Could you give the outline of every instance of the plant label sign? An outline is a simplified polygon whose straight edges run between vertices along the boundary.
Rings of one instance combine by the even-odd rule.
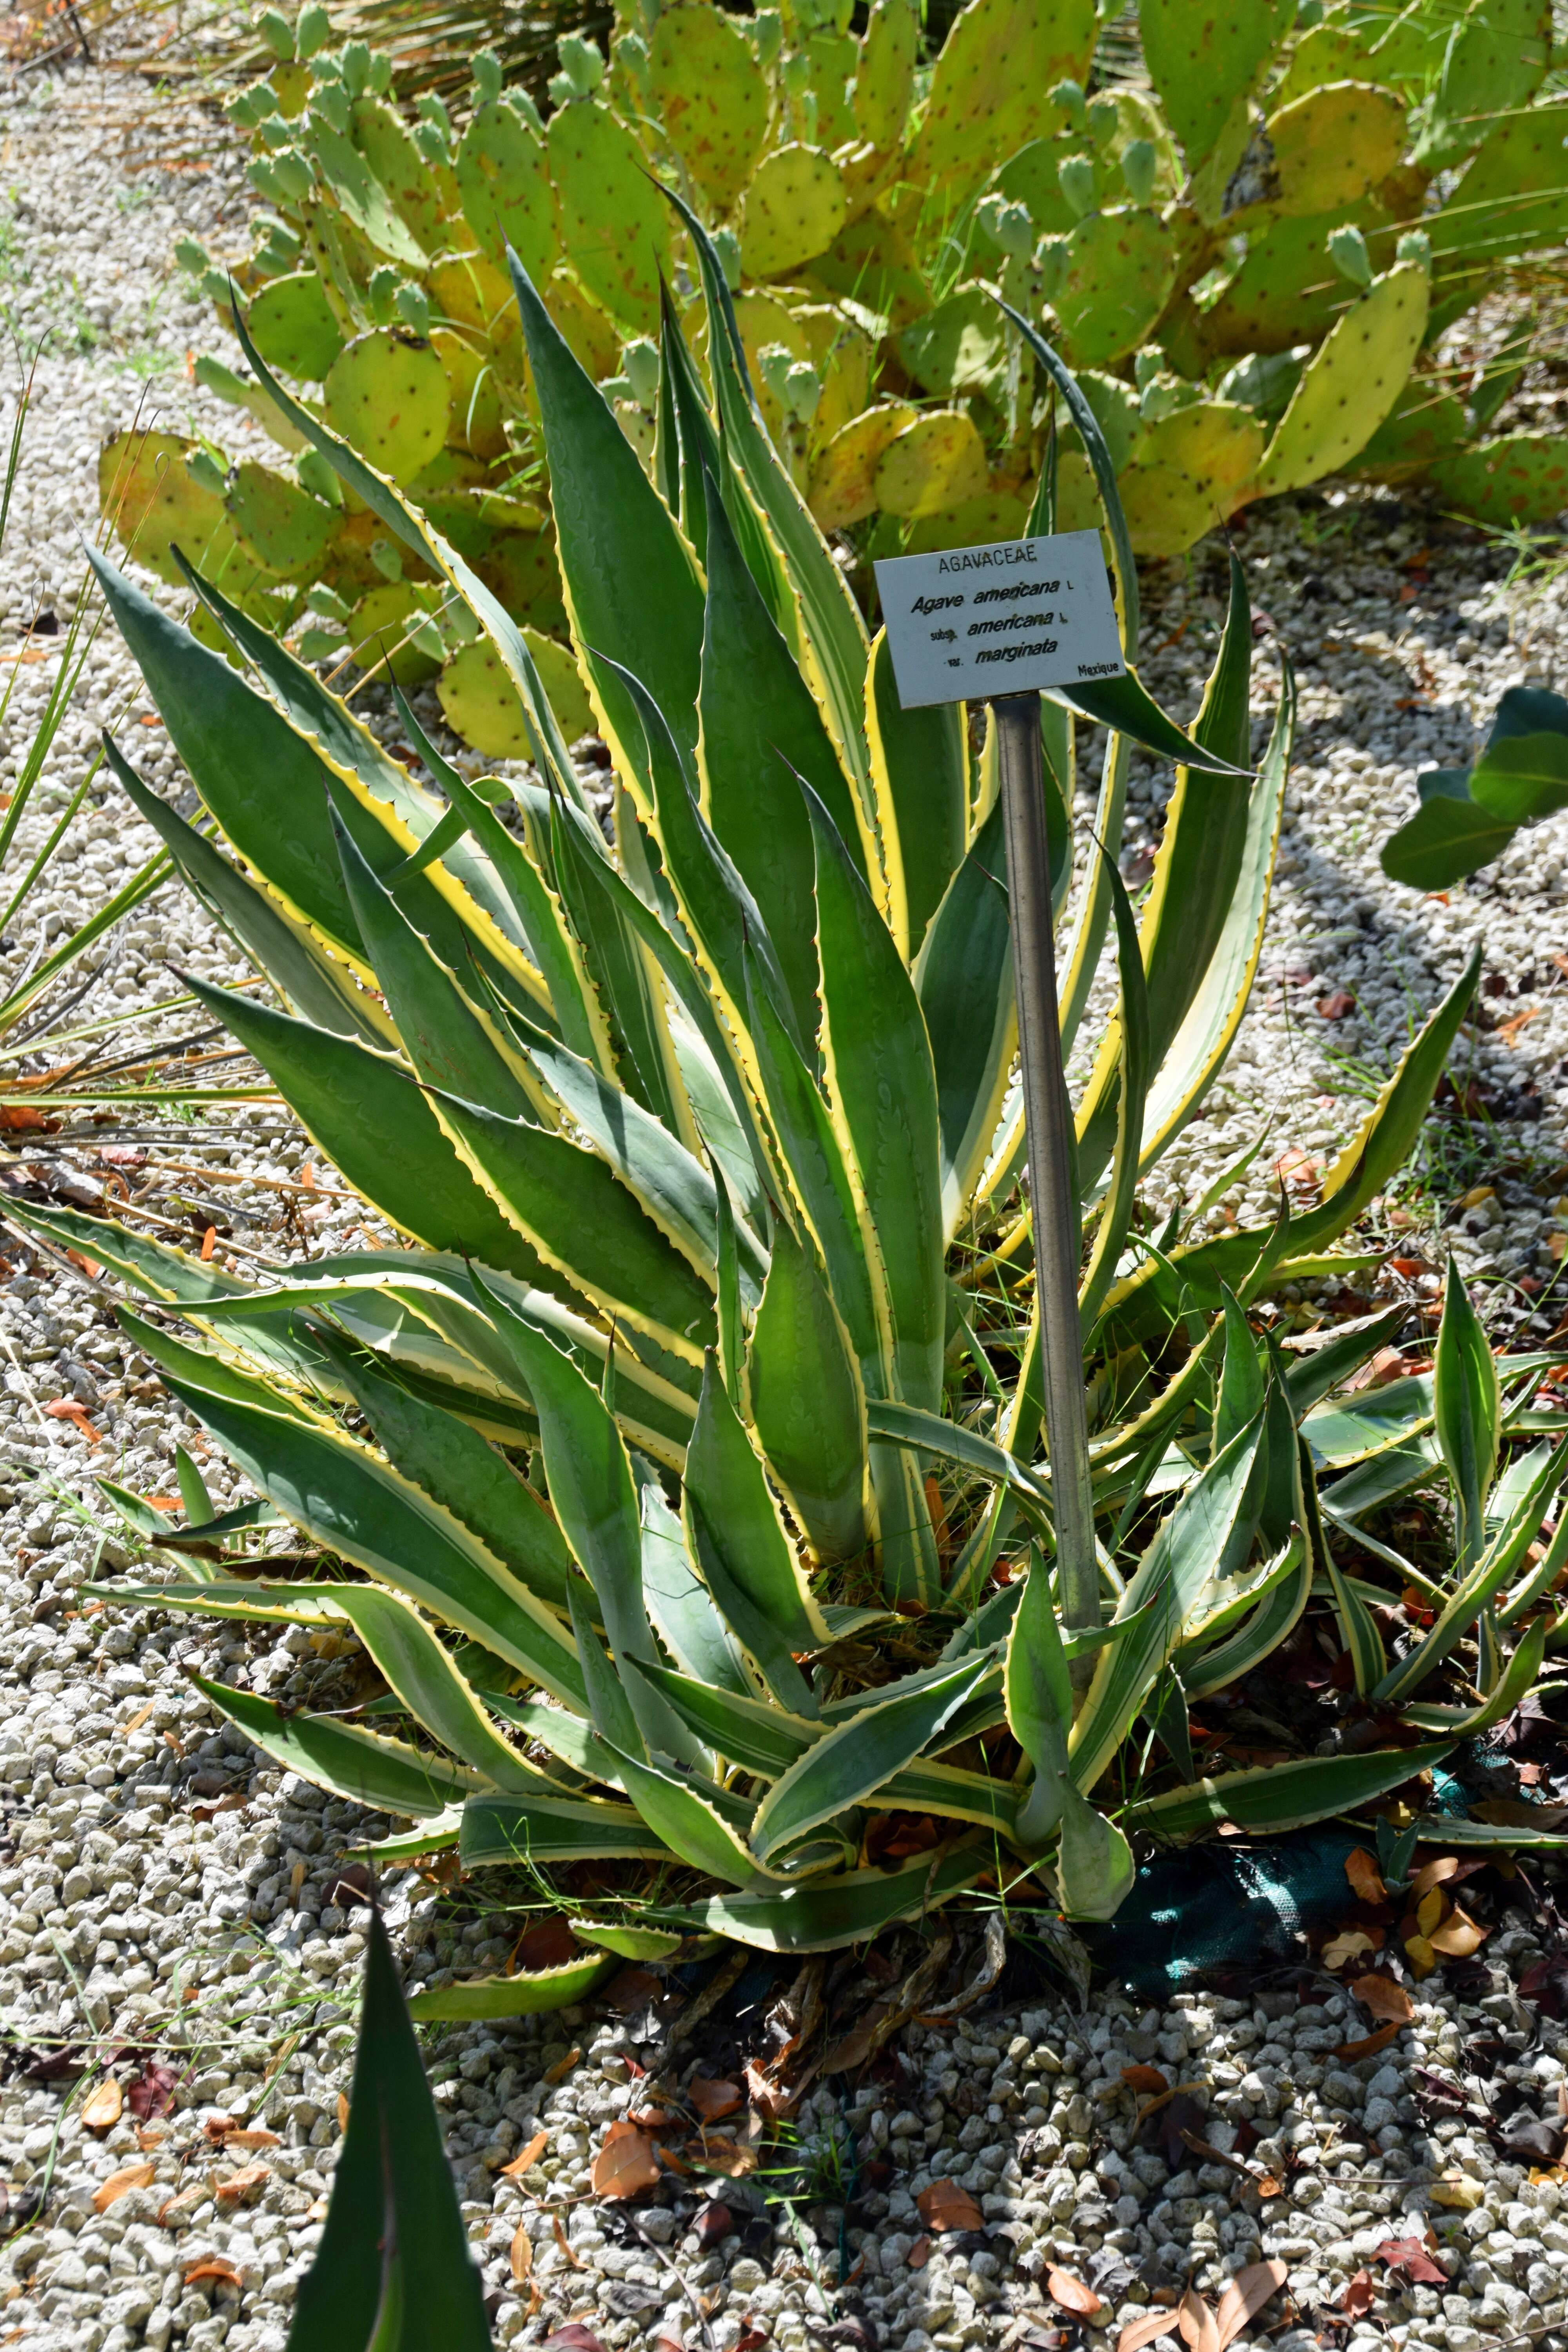
[[[900,705],[903,709],[1026,693],[1080,680],[1122,675],[1125,666],[1100,533],[1091,529],[880,561],[874,565]]]

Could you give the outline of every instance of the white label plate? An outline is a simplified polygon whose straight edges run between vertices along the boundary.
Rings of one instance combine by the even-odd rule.
[[[1084,530],[879,561],[874,565],[901,708],[906,709],[970,699],[985,699],[1121,674],[1126,667],[1099,531]]]

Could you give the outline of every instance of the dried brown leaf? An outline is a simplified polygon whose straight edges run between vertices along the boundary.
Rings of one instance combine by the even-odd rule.
[[[1222,2352],[1285,2284],[1288,2276],[1288,2266],[1279,2260],[1268,2260],[1245,2267],[1233,2278],[1219,2304],[1215,2323],[1219,2347]]]
[[[916,2199],[917,2209],[931,2231],[938,2234],[955,2230],[978,2230],[984,2226],[984,2217],[971,2195],[949,2177],[933,2181]]]
[[[150,2162],[139,2162],[121,2168],[109,2177],[94,2192],[92,2201],[95,2210],[101,2214],[125,2195],[136,2189],[151,2185],[155,2177],[155,2166]]]
[[[1177,2326],[1184,2341],[1195,2352],[1221,2352],[1215,2313],[1190,2284],[1177,2307]]]
[[[107,2077],[95,2087],[84,2103],[80,2119],[86,2127],[96,2132],[107,2131],[119,2120],[123,2107],[123,2095],[121,2084],[112,2077]]]
[[[1171,2087],[1168,2079],[1161,2070],[1152,2065],[1138,2063],[1121,2069],[1121,2079],[1122,2084],[1142,2096],[1158,2096],[1168,2092]]]
[[[510,2162],[500,2168],[500,2178],[517,2179],[528,2172],[544,2152],[548,2143],[548,2134],[541,2129],[526,2145]]]
[[[1392,2042],[1404,2029],[1398,2021],[1391,2020],[1370,2035],[1338,2046],[1331,2053],[1335,2058],[1352,2063],[1375,2054]]]
[[[271,2177],[268,2167],[258,2160],[227,2176],[215,2176],[211,2185],[219,2206],[241,2203],[258,2191]]]
[[[1387,1890],[1374,1857],[1368,1850],[1357,1847],[1347,1856],[1344,1864],[1345,1874],[1353,1892],[1360,1900],[1371,1903],[1385,1900]]]
[[[243,2285],[243,2275],[231,2264],[218,2258],[210,2256],[185,2269],[183,2279],[187,2285],[208,2280],[228,2284],[237,2288]]]
[[[656,2185],[661,2176],[651,2140],[623,2117],[612,2123],[592,2165],[591,2180],[594,2191],[599,2196],[616,2200],[631,2198]]]
[[[1100,2297],[1073,2273],[1053,2266],[1047,2273],[1047,2291],[1060,2307],[1076,2315],[1088,2319],[1093,2318],[1103,2307]]]
[[[704,2123],[713,2122],[736,2112],[742,2104],[742,2094],[740,2084],[731,2081],[694,2077],[688,2085],[688,2095],[694,2109]]]
[[[552,2085],[560,2084],[581,2062],[583,2053],[581,2048],[574,2046],[565,2056],[543,2071],[542,2080]]]
[[[1370,1972],[1353,1980],[1349,1989],[1352,1994],[1372,2015],[1384,2021],[1396,2021],[1402,2025],[1411,2022],[1415,2013],[1413,2002],[1405,1989],[1382,1972]]]

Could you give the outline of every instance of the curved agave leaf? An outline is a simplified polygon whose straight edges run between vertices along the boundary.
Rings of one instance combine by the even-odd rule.
[[[818,1559],[851,1559],[870,1542],[875,1521],[868,1508],[867,1405],[862,1378],[844,1324],[812,1253],[781,1220],[775,1223],[767,1281],[754,1318],[743,1368],[746,1410],[769,1470],[797,1524]]]
[[[1100,1302],[1110,1286],[1131,1225],[1139,1171],[1145,1102],[1153,1063],[1151,1001],[1131,904],[1120,875],[1113,866],[1109,873],[1118,938],[1118,966],[1121,982],[1117,1024],[1120,1032],[1117,1135],[1111,1171],[1089,1263],[1080,1283],[1079,1306],[1084,1329],[1092,1329]]]
[[[741,1886],[750,1886],[760,1877],[769,1876],[709,1798],[675,1771],[626,1756],[616,1757],[623,1783],[642,1818],[677,1858],[710,1876]]]
[[[1478,1706],[1471,1708],[1406,1704],[1402,1710],[1403,1717],[1419,1727],[1459,1738],[1475,1738],[1495,1727],[1520,1706],[1534,1687],[1542,1664],[1547,1641],[1555,1625],[1552,1616],[1548,1612],[1534,1619],[1527,1627],[1490,1694]]]
[[[464,1806],[458,1845],[460,1863],[468,1869],[496,1864],[527,1865],[588,1859],[638,1859],[667,1863],[670,1849],[632,1806],[597,1801],[480,1794],[470,1798]]]
[[[967,1214],[994,1149],[1017,1052],[1017,1018],[1002,809],[998,803],[980,826],[929,922],[911,971],[928,1034],[935,1075],[940,1135],[942,1200],[944,1239],[950,1242]]]
[[[542,1970],[522,1970],[510,1976],[465,1979],[441,1988],[415,1992],[408,2000],[408,2014],[415,2022],[489,2020],[544,2013],[587,2000],[618,1968],[617,1957],[593,1952]]]
[[[1198,1781],[1193,1788],[1179,1788],[1132,1806],[1122,1818],[1125,1827],[1170,1837],[1189,1836],[1226,1820],[1245,1828],[1271,1832],[1305,1825],[1369,1803],[1432,1768],[1450,1752],[1453,1743],[1448,1738],[1433,1743],[1259,1767]]]
[[[990,1840],[964,1837],[892,1871],[863,1869],[767,1891],[713,1897],[685,1914],[692,1924],[759,1949],[797,1953],[831,1949],[871,1937],[897,1920],[934,1911],[995,1865],[994,1847]]]
[[[479,1775],[406,1743],[333,1717],[285,1709],[258,1695],[193,1676],[196,1688],[258,1746],[288,1769],[325,1787],[346,1801],[415,1820],[443,1815],[456,1796],[465,1797],[480,1786]]]
[[[739,1592],[789,1651],[805,1651],[826,1644],[833,1637],[801,1570],[746,1430],[724,1388],[714,1354],[707,1358],[699,1408],[686,1457],[683,1501],[701,1530],[700,1561],[710,1586],[715,1565],[721,1570],[725,1586]],[[726,1605],[727,1593],[715,1592],[721,1610],[744,1641],[744,1633]]]
[[[865,719],[889,927],[904,963],[913,964],[965,858],[972,781],[967,727],[963,705],[935,705],[906,710],[900,704],[885,629],[873,641],[867,676]],[[994,873],[1001,873],[999,850],[992,860]]]

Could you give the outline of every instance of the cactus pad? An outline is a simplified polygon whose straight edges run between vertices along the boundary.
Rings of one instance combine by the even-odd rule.
[[[899,355],[910,375],[928,393],[944,396],[969,392],[995,393],[1006,371],[1010,329],[993,294],[981,284],[966,285],[902,331],[898,340]]]
[[[934,68],[927,108],[915,144],[910,178],[964,188],[978,184],[995,164],[1026,142],[1062,126],[1063,116],[1047,94],[1065,79],[1086,80],[1098,25],[1093,0],[970,0],[947,34]]]
[[[1363,83],[1338,80],[1313,90],[1270,116],[1265,128],[1273,149],[1278,192],[1269,201],[1277,210],[1309,215],[1355,203],[1384,181],[1397,164],[1405,142],[1405,108],[1394,93]]]
[[[905,552],[924,553],[1021,537],[1026,528],[1032,501],[1028,489],[1015,484],[996,486],[979,496],[918,520],[908,531]]]
[[[990,487],[989,468],[980,434],[967,411],[936,411],[922,414],[890,443],[877,465],[875,483],[878,506],[884,511],[917,520],[984,496]]]
[[[496,101],[478,107],[465,131],[456,158],[456,173],[465,215],[482,250],[497,268],[505,268],[505,246],[510,243],[531,277],[538,283],[550,272],[558,250],[552,193],[543,142],[511,106]]]
[[[828,250],[845,224],[847,205],[841,176],[828,154],[795,142],[766,156],[746,190],[739,219],[743,267],[748,277],[764,279],[789,273]]]
[[[475,347],[452,329],[434,328],[429,339],[447,377],[449,401],[449,433],[459,447],[479,458],[495,458],[508,448],[500,382],[488,352]]]
[[[306,583],[316,578],[342,519],[339,509],[309,494],[285,477],[253,460],[245,460],[236,467],[226,505],[241,547],[268,573]]]
[[[1560,246],[1568,234],[1568,102],[1558,99],[1494,125],[1458,183],[1447,206],[1426,223],[1435,257],[1451,256],[1461,261],[1473,256],[1483,269],[1504,256]]]
[[[810,275],[826,292],[851,299],[887,317],[896,331],[931,308],[931,299],[910,239],[901,228],[873,209],[846,225],[825,251],[812,259]]]
[[[680,0],[659,16],[651,44],[650,86],[669,142],[698,184],[721,211],[728,211],[750,178],[768,131],[769,93],[763,71],[736,19],[711,5]]]
[[[1428,478],[1443,504],[1497,526],[1550,522],[1568,503],[1568,446],[1560,436],[1519,433],[1443,458],[1432,467]]]
[[[1077,225],[1068,241],[1068,275],[1053,299],[1073,365],[1107,366],[1139,346],[1166,306],[1174,280],[1175,255],[1170,234],[1157,215],[1143,210],[1120,209],[1091,214]]]
[[[1354,463],[1356,476],[1394,484],[1421,475],[1428,466],[1458,451],[1468,437],[1469,425],[1462,404],[1430,377],[1412,376],[1394,410],[1369,440]]]
[[[191,561],[202,566],[210,552],[232,545],[232,531],[222,494],[192,477],[187,461],[199,446],[194,441],[168,434],[125,428],[110,436],[100,449],[98,478],[100,509],[133,558],[172,586],[185,584],[170,551],[175,543]]]
[[[308,269],[273,279],[258,291],[247,314],[247,327],[261,357],[275,372],[297,381],[321,383],[342,347],[343,336],[329,305],[320,276]]]
[[[645,157],[630,131],[600,102],[584,99],[560,106],[550,121],[547,137],[550,168],[559,201],[563,246],[567,258],[587,294],[627,332],[658,333],[659,277],[668,274],[671,210],[647,173]]]
[[[1347,289],[1327,257],[1326,239],[1344,220],[1363,227],[1373,243],[1375,231],[1389,225],[1371,199],[1346,211],[1279,219],[1251,244],[1241,267],[1211,310],[1198,316],[1197,342],[1204,360],[1219,355],[1280,352],[1326,333],[1342,309]],[[1384,236],[1382,245],[1391,250],[1393,238]]]
[[[408,627],[422,617],[426,609],[413,585],[397,582],[373,588],[353,609],[350,624],[350,650],[353,660],[363,670],[389,672],[400,686],[416,686],[429,680],[440,667],[438,660],[420,645],[405,642]]]
[[[918,16],[911,0],[875,0],[855,79],[853,108],[858,132],[879,152],[889,152],[900,143],[913,88],[918,49]]]
[[[876,473],[880,459],[894,439],[913,423],[916,412],[905,403],[892,403],[866,410],[838,430],[820,450],[809,478],[808,504],[820,527],[826,532],[841,529],[877,511]]]
[[[1137,461],[1121,477],[1119,485],[1135,551],[1152,557],[1179,553],[1231,513],[1255,475],[1265,447],[1265,431],[1249,410],[1231,402],[1204,401],[1180,409],[1145,428],[1139,446]]]
[[[326,415],[331,425],[377,469],[401,480],[420,470],[446,443],[449,419],[448,383],[438,355],[428,342],[387,328],[362,334],[345,347],[329,372],[324,387]]]
[[[392,205],[424,252],[437,255],[450,239],[450,221],[458,202],[458,189],[448,167],[435,170],[419,151],[401,116],[382,98],[366,95],[355,100],[352,114],[352,140]]]
[[[1295,13],[1293,0],[1142,0],[1139,16],[1144,60],[1171,126],[1184,150],[1190,168],[1195,169],[1217,145],[1237,100],[1245,98],[1286,31]]]
[[[1402,263],[1384,277],[1342,316],[1308,365],[1263,458],[1257,478],[1259,496],[1304,486],[1336,471],[1359,453],[1395,404],[1424,336],[1430,300],[1426,270],[1417,263]]]
[[[443,712],[455,732],[486,758],[525,760],[533,757],[521,703],[510,679],[488,639],[480,638],[461,649],[442,671],[436,688]],[[564,646],[530,628],[523,630],[548,698],[569,743],[595,730],[595,721],[572,656]]]

